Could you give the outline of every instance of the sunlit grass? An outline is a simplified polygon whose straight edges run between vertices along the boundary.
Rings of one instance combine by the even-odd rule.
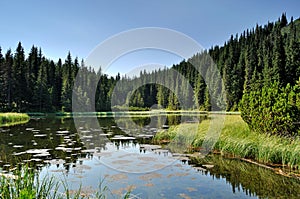
[[[224,154],[230,154],[242,158],[250,158],[262,163],[273,163],[286,165],[292,168],[300,168],[300,137],[293,138],[287,138],[255,132],[250,130],[248,126],[239,115],[226,115],[223,128],[219,138],[214,147],[214,150],[217,150]],[[189,143],[185,144],[195,148],[201,147],[204,140],[210,124],[210,120],[204,120],[199,124],[197,134],[194,135],[198,124],[181,124],[180,127],[175,127],[171,128],[167,131],[164,131],[157,134],[154,139],[157,142],[175,140],[179,137],[189,137],[194,136],[194,140],[191,142],[189,138]]]
[[[8,125],[13,124],[25,122],[27,122],[30,118],[27,114],[19,113],[0,113],[0,126]]]

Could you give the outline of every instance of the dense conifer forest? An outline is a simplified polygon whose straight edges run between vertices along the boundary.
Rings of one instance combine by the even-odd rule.
[[[238,111],[244,94],[266,87],[271,87],[276,81],[279,88],[296,85],[300,75],[300,19],[288,21],[284,13],[276,22],[269,22],[263,26],[258,25],[254,28],[247,30],[240,34],[232,35],[228,41],[222,46],[215,46],[177,64],[172,67],[150,72],[142,71],[138,77],[128,77],[119,75],[111,77],[100,71],[94,71],[92,66],[85,66],[85,62],[73,57],[70,52],[64,60],[49,60],[42,52],[41,48],[33,46],[27,56],[20,41],[15,51],[10,49],[5,52],[0,51],[0,112],[14,111],[21,112],[54,112],[63,111],[68,112],[72,111],[72,94],[73,86],[76,75],[80,69],[82,76],[82,81],[75,89],[84,105],[90,106],[89,90],[95,89],[94,79],[101,78],[97,86],[95,107],[97,111],[111,111],[111,101],[115,85],[121,81],[122,89],[119,85],[117,93],[122,93],[123,98],[114,98],[113,105],[120,107],[127,105],[132,107],[149,108],[154,104],[158,104],[165,108],[173,110],[183,108],[205,110],[210,110],[213,103],[218,103],[210,99],[211,92],[215,92],[213,87],[209,92],[203,77],[194,67],[204,61],[206,65],[215,63],[221,74],[224,84],[221,92],[226,93],[226,110]],[[176,96],[176,91],[180,90],[182,96],[190,100],[193,106],[182,108]],[[168,87],[156,84],[147,84],[133,91],[131,86],[137,83],[141,85],[145,82],[156,81],[159,77]],[[182,75],[189,82],[182,81],[178,74]],[[208,69],[201,74],[210,73]],[[171,73],[172,69],[180,73]]]

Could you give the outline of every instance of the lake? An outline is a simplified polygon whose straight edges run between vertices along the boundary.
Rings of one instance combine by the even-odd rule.
[[[141,116],[98,117],[99,125],[93,125],[95,121],[88,117],[77,117],[77,128],[75,127],[73,118],[58,117],[46,118],[32,118],[28,123],[16,126],[0,128],[0,160],[1,172],[7,172],[14,169],[20,163],[26,163],[37,169],[40,173],[41,179],[45,176],[54,176],[58,180],[66,181],[71,190],[77,190],[81,185],[82,193],[91,196],[99,189],[99,185],[108,187],[107,198],[119,198],[130,189],[133,198],[279,198],[300,198],[300,185],[299,180],[278,175],[272,171],[235,159],[225,158],[219,155],[210,155],[204,158],[198,158],[197,154],[185,155],[169,151],[166,146],[152,145],[151,140],[157,131],[165,130],[170,126],[183,122],[181,115],[159,115]],[[199,122],[199,115],[185,117],[185,122]],[[200,117],[200,121],[205,118]]]

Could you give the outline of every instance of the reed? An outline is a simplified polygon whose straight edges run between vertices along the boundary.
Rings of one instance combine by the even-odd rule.
[[[300,137],[289,138],[259,133],[254,131],[251,131],[248,126],[239,115],[226,115],[224,125],[222,131],[218,140],[213,149],[219,151],[223,154],[230,154],[240,158],[249,158],[265,164],[281,164],[281,165],[296,169],[300,169]],[[183,136],[188,137],[194,136],[194,140],[186,139],[190,142],[185,145],[189,145],[195,149],[201,147],[210,124],[210,120],[203,120],[198,126],[197,132],[195,136],[192,129],[197,129],[197,124],[181,124],[180,127],[173,127],[166,131],[159,132],[153,139],[157,143],[169,141],[173,142],[177,139]]]
[[[21,113],[0,113],[0,126],[13,124],[14,123],[27,122],[30,118],[27,114]]]
[[[104,199],[108,197],[108,196],[116,198],[110,194],[107,186],[103,186],[104,181],[100,181],[99,190],[96,190],[94,194],[85,194],[81,187],[77,190],[69,190],[68,184],[66,180],[59,180],[55,179],[55,177],[47,175],[40,180],[39,174],[32,169],[27,166],[22,166],[21,168],[16,170],[11,174],[0,174],[0,198],[7,199],[33,199],[37,198],[42,199],[49,199],[47,198],[56,199]],[[122,198],[127,199],[132,198],[130,191],[127,191]]]

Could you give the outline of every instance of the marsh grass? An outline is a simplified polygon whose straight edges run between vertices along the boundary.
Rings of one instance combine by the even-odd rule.
[[[0,126],[4,126],[9,125],[20,123],[27,122],[30,118],[27,114],[19,113],[0,113]]]
[[[219,151],[223,154],[230,154],[240,158],[249,158],[265,164],[278,164],[290,167],[288,168],[300,169],[300,137],[288,138],[265,134],[258,133],[250,130],[248,126],[239,115],[226,115],[223,128],[219,138],[213,149]],[[173,141],[180,137],[188,137],[194,134],[193,130],[197,124],[181,124],[180,129],[175,126],[166,131],[160,132],[154,137],[154,142],[159,143],[162,141]],[[186,144],[195,149],[199,149],[201,147],[204,140],[210,124],[210,120],[204,120],[199,124],[197,133],[194,140],[191,142]]]
[[[36,199],[34,198],[42,199],[100,199],[104,199],[111,195],[107,186],[104,186],[104,180],[100,181],[98,189],[92,194],[88,194],[83,191],[81,186],[76,190],[70,190],[66,179],[62,180],[59,180],[52,176],[47,175],[41,179],[39,178],[39,174],[35,172],[27,166],[23,166],[19,169],[15,170],[12,174],[0,174],[0,199]],[[130,190],[124,194],[122,198],[127,199],[132,198]]]

